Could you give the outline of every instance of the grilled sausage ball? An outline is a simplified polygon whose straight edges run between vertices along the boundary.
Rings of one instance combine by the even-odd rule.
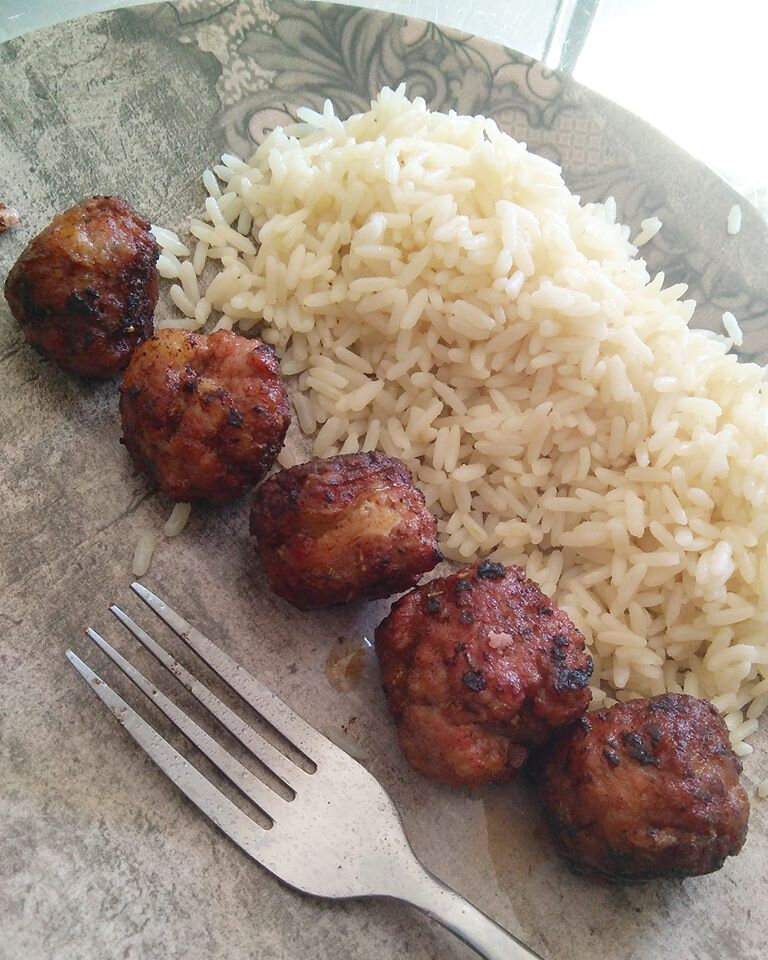
[[[643,881],[655,878],[704,874],[719,869],[727,856],[737,854],[745,841],[750,802],[739,782],[741,765],[730,746],[724,722],[710,703],[684,694],[665,694],[649,699],[639,699],[591,713],[557,738],[541,764],[541,795],[559,848],[575,870],[615,881]]]
[[[388,705],[397,724],[400,747],[411,766],[424,775],[449,784],[472,786],[511,779],[525,761],[530,748],[547,740],[555,728],[576,720],[586,709],[591,697],[587,684],[593,668],[581,634],[570,621],[519,568],[484,561],[454,575],[430,581],[397,601],[374,635]]]
[[[414,486],[411,474],[401,461],[374,452],[315,459],[275,474],[258,491],[251,515],[251,532],[257,536],[259,552],[273,591],[302,610],[322,608],[361,597],[370,599],[384,597],[409,588],[442,559],[436,543],[436,519],[427,511],[422,493]]]
[[[54,217],[53,221],[29,243],[8,275],[4,294],[29,343],[41,354],[67,370],[83,376],[110,378],[125,367],[134,348],[153,334],[153,313],[159,295],[156,265],[159,249],[149,230],[149,222],[118,197],[95,196]]]
[[[289,406],[273,349],[260,342],[222,330],[209,336],[165,328],[135,351],[119,391],[124,443],[136,467],[151,475],[163,492],[176,501],[203,500],[220,503],[231,500],[262,479],[280,451],[290,420]]]

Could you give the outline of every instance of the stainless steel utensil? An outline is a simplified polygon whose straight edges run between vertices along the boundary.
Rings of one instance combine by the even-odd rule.
[[[184,794],[245,852],[287,884],[306,893],[327,898],[389,897],[415,905],[454,933],[488,960],[534,960],[539,956],[431,874],[419,862],[409,846],[397,809],[381,785],[364,767],[303,720],[280,699],[140,583],[132,583],[132,590],[210,667],[309,762],[300,765],[258,733],[191,674],[116,605],[109,609],[134,637],[155,656],[212,715],[288,788],[278,793],[246,768],[90,627],[86,633],[191,742],[272,822],[268,829],[248,816],[165,740],[71,650],[66,651],[69,660],[129,734]]]

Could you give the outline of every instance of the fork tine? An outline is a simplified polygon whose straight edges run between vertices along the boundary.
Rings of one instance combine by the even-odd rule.
[[[111,605],[110,610],[119,621],[200,703],[268,769],[296,793],[302,778],[308,776],[305,772],[259,734],[188,671],[130,617],[115,605]]]
[[[184,712],[159,690],[137,669],[92,628],[87,628],[86,633],[97,645],[119,668],[234,785],[274,822],[279,819],[280,812],[286,801],[255,776]]]
[[[329,740],[308,724],[262,683],[251,675],[158,597],[138,582],[133,582],[131,588],[184,642],[249,704],[263,716],[276,730],[314,762],[312,754],[325,754],[331,744]]]
[[[66,655],[73,666],[124,728],[153,761],[185,795],[243,850],[255,859],[261,861],[264,853],[264,846],[269,844],[269,831],[264,830],[246,815],[165,740],[71,650],[67,650]]]

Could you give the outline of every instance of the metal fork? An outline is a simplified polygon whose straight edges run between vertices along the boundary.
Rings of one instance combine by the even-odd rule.
[[[293,798],[288,800],[248,770],[90,627],[86,633],[122,671],[221,772],[270,819],[271,829],[264,828],[246,814],[167,742],[71,650],[66,651],[69,660],[129,734],[181,791],[246,853],[287,884],[303,892],[325,898],[391,897],[414,905],[445,926],[487,960],[542,960],[538,955],[432,875],[419,862],[409,846],[398,811],[382,786],[363,766],[304,721],[280,699],[144,586],[133,582],[132,589],[203,661],[309,761],[310,773],[258,733],[189,672],[116,605],[109,608],[118,620],[205,708],[287,787]]]

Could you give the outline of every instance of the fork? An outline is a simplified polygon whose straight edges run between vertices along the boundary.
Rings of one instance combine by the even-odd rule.
[[[267,817],[272,827],[264,827],[248,816],[156,731],[71,650],[66,651],[68,659],[118,721],[170,780],[242,850],[285,883],[307,894],[331,899],[377,897],[393,898],[416,906],[489,960],[541,960],[540,956],[427,871],[411,850],[396,807],[379,782],[363,766],[302,719],[279,698],[143,585],[135,581],[130,587],[149,608],[228,685],[309,762],[301,766],[251,727],[116,605],[109,608],[117,619],[182,685],[288,789],[278,792],[245,767],[95,631],[87,627],[86,634],[189,740]]]

